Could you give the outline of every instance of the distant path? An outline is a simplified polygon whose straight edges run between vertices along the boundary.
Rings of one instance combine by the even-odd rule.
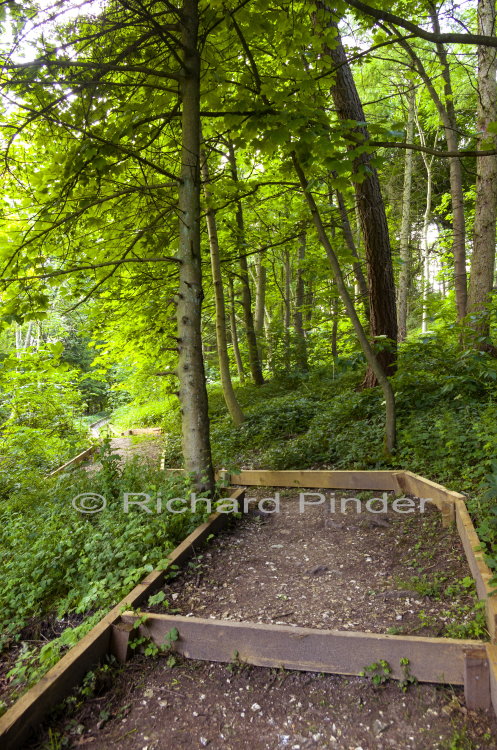
[[[121,457],[124,464],[137,456],[155,463],[158,469],[163,446],[161,436],[157,434],[145,434],[143,435],[123,435],[111,437],[111,446],[112,452],[118,453]],[[110,418],[106,417],[97,421],[90,425],[89,431],[92,438],[97,438],[102,437],[101,432],[106,425],[110,424]],[[93,462],[89,467],[93,470],[98,466],[98,462]]]
[[[161,437],[156,435],[144,435],[142,436],[124,436],[112,438],[111,443],[112,451],[118,453],[125,463],[126,462],[137,456],[141,458],[155,462],[158,469],[163,448],[163,442]]]
[[[89,430],[91,437],[98,438],[101,430],[104,426],[110,422],[110,419],[107,417],[101,419],[90,425]]]

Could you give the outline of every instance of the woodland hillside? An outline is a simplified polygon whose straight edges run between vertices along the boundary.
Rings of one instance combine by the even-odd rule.
[[[160,493],[165,500],[191,491],[218,499],[217,469],[407,469],[463,493],[497,584],[497,316],[496,298],[497,144],[497,45],[495,0],[290,1],[232,0],[103,0],[99,2],[8,1],[0,4],[1,52],[0,367],[0,536],[2,637],[7,695],[3,707],[37,679],[147,573],[163,565],[168,552],[207,517],[205,511],[142,516],[120,512],[123,492]],[[132,428],[161,427],[156,447],[137,437],[127,462],[112,450],[112,437]],[[48,477],[50,473],[97,440],[88,427],[104,421],[94,465]],[[89,516],[77,512],[71,500],[85,492],[105,496],[116,511]],[[38,636],[48,622],[56,624],[42,648]]]

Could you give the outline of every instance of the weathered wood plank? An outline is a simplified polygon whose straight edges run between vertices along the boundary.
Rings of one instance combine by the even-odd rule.
[[[152,572],[145,578],[120,602],[75,646],[35,685],[20,698],[0,719],[0,744],[3,750],[18,750],[33,727],[41,721],[44,715],[57,705],[75,685],[79,683],[85,674],[107,654],[111,648],[112,627],[118,622],[123,611],[141,604],[164,582],[166,571],[157,570]],[[212,534],[226,526],[230,519],[230,515],[214,513],[167,556],[170,565],[180,565],[192,556],[194,550]],[[231,496],[239,499],[243,499],[244,489],[237,489],[232,492]]]
[[[64,471],[83,462],[92,456],[96,451],[99,445],[93,445],[88,448],[84,451],[74,457],[63,465],[54,470],[47,475],[47,479],[48,478],[55,476]]]
[[[486,649],[488,660],[490,687],[490,694],[492,706],[495,714],[497,715],[497,645],[493,644],[486,644]]]
[[[465,700],[467,708],[473,710],[481,709],[486,710],[491,707],[490,681],[489,666],[486,648],[483,646],[477,649],[473,649],[466,651],[465,655],[464,670],[464,688]]]
[[[135,632],[132,624],[126,624],[118,621],[117,623],[112,625],[111,629],[109,649],[109,653],[113,655],[120,663],[124,663],[129,659],[131,652],[130,642],[132,633]]]
[[[408,658],[410,671],[419,681],[459,685],[464,685],[465,650],[481,647],[481,642],[439,638],[423,638],[306,628],[268,624],[228,621],[168,615],[148,614],[146,622],[139,627],[139,633],[160,646],[171,629],[177,628],[180,637],[173,645],[174,650],[188,658],[229,663],[235,659],[251,665],[348,675],[359,675],[366,666],[383,659],[391,665],[393,679],[401,679],[405,676],[399,661]],[[122,613],[122,623],[131,624],[144,614]]]
[[[250,486],[319,488],[326,489],[373,490],[384,491],[402,491],[397,478],[399,472],[385,471],[315,471],[311,470],[293,471],[245,470],[235,474],[231,474],[230,479],[231,484]]]
[[[158,435],[162,434],[162,428],[158,427],[151,427],[147,428],[133,428],[122,432],[121,435],[125,436],[126,435],[145,435],[149,434]]]
[[[442,515],[442,523],[443,527],[448,527],[454,522],[455,516],[454,503],[456,499],[460,499],[464,500],[464,496],[458,493],[448,490],[443,486],[408,471],[400,472],[398,479],[403,491],[414,496],[430,500],[440,511]]]
[[[494,587],[490,585],[492,574],[484,559],[484,555],[480,548],[481,544],[465,504],[464,500],[455,500],[455,511],[457,528],[472,575],[475,580],[478,595],[481,600],[485,601],[487,626],[491,642],[496,640],[497,634],[497,604],[496,597],[490,594]]]

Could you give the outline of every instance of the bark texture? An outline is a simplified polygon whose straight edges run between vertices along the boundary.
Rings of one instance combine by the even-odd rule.
[[[473,342],[477,349],[486,349],[495,352],[488,339],[490,323],[489,306],[494,277],[497,204],[497,156],[484,156],[477,159],[476,201],[473,246],[468,306],[469,324],[475,334]],[[490,123],[497,122],[497,86],[496,81],[497,67],[496,58],[497,52],[494,48],[480,46],[478,50],[478,116],[477,129],[479,134],[478,149],[496,148],[497,138],[488,131]],[[478,26],[479,32],[489,36],[495,36],[496,9],[494,0],[478,0]]]
[[[407,332],[407,323],[409,288],[410,272],[410,220],[413,162],[413,154],[412,150],[407,150],[405,156],[404,177],[402,203],[401,230],[400,235],[400,246],[399,251],[401,264],[398,285],[398,303],[397,307],[398,319],[398,337],[399,343],[405,339]],[[414,136],[415,114],[415,90],[410,92],[408,104],[407,133],[407,143],[412,143]]]
[[[301,165],[294,151],[292,155],[293,164],[311,213],[318,237],[328,257],[338,291],[354,329],[367,362],[382,389],[386,407],[385,432],[385,447],[388,457],[395,451],[396,440],[396,407],[393,389],[378,356],[374,351],[361,323],[344,279],[340,265],[327,234],[323,221]]]
[[[179,358],[177,370],[182,420],[182,442],[185,470],[191,477],[195,491],[213,492],[215,484],[211,455],[209,431],[208,406],[201,336],[201,309],[203,297],[200,248],[200,56],[198,52],[198,0],[183,0],[182,13],[182,35],[184,74],[181,82],[182,126],[181,177],[178,202],[179,214],[179,291],[177,297],[177,323]]]
[[[354,186],[364,244],[368,275],[371,333],[373,337],[387,337],[387,345],[378,352],[378,359],[386,375],[392,375],[396,372],[397,346],[397,320],[395,290],[390,241],[386,216],[378,175],[369,154],[360,154],[353,159],[353,171],[360,178],[354,182]],[[341,121],[365,122],[364,112],[344,48],[338,35],[334,48],[324,47],[333,62],[335,69],[335,80],[331,90],[334,106]],[[349,131],[353,139],[357,144],[369,141],[369,134],[366,125],[357,125]],[[375,385],[378,378],[370,367],[363,384],[367,387]],[[350,144],[347,148],[353,152],[356,144]],[[333,20],[329,24],[337,28]]]

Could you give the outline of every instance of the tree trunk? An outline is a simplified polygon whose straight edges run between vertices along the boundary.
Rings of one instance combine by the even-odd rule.
[[[334,297],[332,305],[332,314],[333,318],[332,327],[332,355],[334,361],[338,358],[338,334],[339,312],[339,302],[338,298]]]
[[[336,191],[339,209],[342,225],[342,231],[348,248],[352,255],[356,259],[353,263],[353,268],[359,292],[359,294],[364,310],[366,321],[370,324],[369,293],[367,283],[360,260],[356,244],[350,223],[343,195],[340,191]]]
[[[264,358],[263,344],[264,332],[265,299],[266,295],[267,272],[265,266],[263,265],[261,255],[256,255],[256,294],[255,303],[254,328],[258,344],[259,354],[259,358],[262,366]]]
[[[200,58],[198,51],[198,0],[183,0],[182,13],[182,37],[184,72],[181,82],[182,123],[181,179],[179,187],[179,289],[177,297],[177,334],[179,357],[177,370],[182,423],[182,441],[185,471],[191,476],[193,488],[197,491],[213,492],[215,487],[210,445],[208,407],[201,334],[201,309],[203,297],[201,268],[200,237]]]
[[[428,329],[428,296],[430,289],[430,257],[429,230],[432,214],[432,201],[433,181],[432,177],[434,156],[428,157],[426,153],[421,153],[426,172],[426,198],[421,239],[422,278],[423,282],[422,293],[422,332],[426,333]],[[426,138],[416,115],[419,138],[423,147],[426,147]]]
[[[470,327],[475,334],[473,344],[475,348],[495,351],[489,342],[490,324],[489,302],[494,280],[497,206],[497,156],[481,156],[477,162],[476,201],[468,310]],[[489,131],[489,125],[497,122],[497,88],[496,77],[497,73],[496,50],[490,47],[480,46],[478,50],[478,150],[497,147],[497,137]],[[496,17],[495,0],[478,0],[478,33],[494,37]]]
[[[330,262],[336,285],[346,311],[352,323],[367,362],[382,389],[386,407],[385,434],[385,448],[387,456],[391,455],[395,449],[396,441],[396,410],[394,393],[392,387],[378,356],[374,351],[362,326],[346,284],[336,255],[329,240],[320,214],[313,195],[308,186],[307,179],[294,151],[292,157],[294,167],[309,207],[318,236]]]
[[[237,201],[236,209],[237,241],[239,252],[240,278],[242,285],[242,303],[247,340],[250,371],[254,384],[259,385],[264,384],[264,379],[260,362],[252,310],[252,297],[250,287],[248,267],[245,251],[245,231],[243,213],[241,202]],[[238,182],[238,175],[235,152],[231,140],[228,144],[228,154],[232,175],[234,182]]]
[[[463,179],[461,160],[457,157],[449,159],[449,164],[452,210],[453,214],[453,246],[454,268],[454,284],[458,319],[461,320],[466,315],[467,307],[467,277],[465,240],[466,234],[464,208]],[[444,124],[447,147],[449,151],[457,151],[459,147],[459,139],[450,68],[446,50],[443,44],[439,43],[437,47],[437,54],[442,66],[442,76],[444,83],[445,104],[447,115],[447,120]],[[434,33],[441,33],[440,25],[436,6],[431,4],[431,15]]]
[[[466,315],[467,299],[467,283],[465,239],[466,235],[464,209],[462,165],[459,157],[450,157],[449,162],[450,190],[453,219],[453,237],[452,248],[454,260],[454,286],[458,319],[461,320]],[[441,100],[431,78],[420,59],[408,42],[400,41],[399,43],[412,59],[415,68],[422,79],[436,107],[443,126],[448,151],[459,151],[459,144],[458,129],[450,71],[447,55],[444,45],[440,43],[436,45],[437,52],[442,68],[442,75],[444,86],[445,105]],[[440,30],[438,15],[435,6],[431,5],[430,11],[433,29],[437,34]]]
[[[407,150],[405,156],[404,179],[403,188],[400,245],[399,251],[401,263],[398,286],[398,337],[399,343],[406,338],[410,271],[410,219],[413,161],[413,154],[412,150]],[[416,103],[415,98],[415,89],[409,93],[406,143],[413,143],[414,136],[415,114]]]
[[[307,347],[303,322],[303,309],[305,301],[305,291],[304,266],[306,247],[306,233],[301,233],[299,246],[295,293],[295,301],[294,322],[296,341],[296,362],[298,369],[304,372],[308,370]]]
[[[262,335],[264,330],[265,296],[266,292],[267,272],[265,267],[262,263],[261,255],[256,255],[256,294],[255,307],[254,326],[257,337],[258,336]]]
[[[229,279],[230,314],[230,324],[232,345],[239,378],[241,383],[245,383],[245,374],[239,346],[238,333],[236,317],[235,297],[233,279],[230,274]]]
[[[223,394],[228,410],[236,426],[240,426],[244,420],[244,415],[235,395],[230,374],[226,327],[225,299],[222,278],[216,216],[215,210],[209,205],[211,198],[209,187],[209,170],[205,152],[202,156],[202,175],[204,183],[204,190],[207,206],[206,218],[210,248],[211,266],[214,290],[216,317],[215,323],[217,348],[221,383]]]
[[[377,172],[373,165],[371,154],[362,154],[354,158],[353,170],[356,175],[361,175],[361,179],[354,182],[354,186],[360,219],[367,264],[370,308],[371,332],[372,337],[386,337],[386,343],[377,354],[379,362],[386,375],[393,375],[396,370],[397,348],[397,321],[394,279],[389,234],[384,204]],[[324,50],[330,57],[335,68],[335,79],[331,91],[333,100],[339,119],[343,121],[365,122],[364,111],[355,84],[345,51],[338,35],[338,27],[333,20],[328,23],[337,30],[337,38],[333,48],[324,45]],[[359,141],[366,142],[370,139],[366,125],[357,125],[351,128],[351,134],[355,143],[348,146],[349,150],[354,151]],[[376,384],[378,378],[370,366],[364,381],[364,387],[370,387]],[[326,8],[322,3],[318,3],[319,7]]]
[[[291,323],[291,273],[290,254],[287,248],[284,252],[284,300],[283,298],[284,307],[283,313],[284,327],[285,363],[287,370],[291,367],[291,333],[290,329]]]

